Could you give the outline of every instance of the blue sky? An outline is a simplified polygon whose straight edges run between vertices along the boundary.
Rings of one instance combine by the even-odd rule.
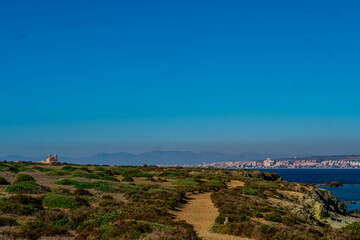
[[[8,1],[0,4],[0,156],[15,154],[36,156],[50,152],[71,156],[84,156],[100,152],[171,150],[278,153],[301,154],[360,154],[360,44],[360,3],[355,1],[119,1]]]

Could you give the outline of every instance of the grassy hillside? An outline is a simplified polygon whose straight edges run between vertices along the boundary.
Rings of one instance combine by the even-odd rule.
[[[213,192],[212,199],[220,213],[213,227],[214,232],[250,237],[256,239],[359,239],[360,227],[358,223],[346,224],[354,220],[347,217],[346,209],[335,197],[325,190],[317,190],[312,186],[284,182],[279,175],[257,171],[169,167],[163,168],[152,166],[134,167],[130,166],[59,165],[53,166],[28,162],[0,162],[0,239],[51,239],[55,237],[63,239],[200,239],[191,224],[174,220],[170,212],[176,211],[179,204],[186,203],[186,196],[190,193]],[[227,184],[232,180],[242,180],[246,186],[227,189]],[[335,230],[333,223],[336,216],[343,225]],[[281,234],[285,231],[292,234]]]

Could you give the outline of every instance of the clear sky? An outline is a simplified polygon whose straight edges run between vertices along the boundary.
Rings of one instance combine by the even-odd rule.
[[[174,150],[275,153],[305,154],[360,154],[360,1],[315,1],[183,1],[88,1],[14,1],[0,2],[0,156],[11,154],[38,156],[51,152],[69,156],[85,156],[104,151],[109,152],[127,151],[135,153],[154,150]]]

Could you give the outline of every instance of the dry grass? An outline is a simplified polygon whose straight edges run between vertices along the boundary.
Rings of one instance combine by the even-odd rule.
[[[135,184],[142,183],[153,184],[157,184],[163,186],[170,187],[174,185],[170,184],[175,180],[173,179],[167,179],[166,178],[167,182],[154,182],[144,177],[133,177],[134,181]],[[122,177],[118,178],[121,180],[124,178]]]
[[[241,181],[237,180],[230,180],[232,181],[227,184],[229,188],[239,187],[239,186],[243,187],[245,183]]]

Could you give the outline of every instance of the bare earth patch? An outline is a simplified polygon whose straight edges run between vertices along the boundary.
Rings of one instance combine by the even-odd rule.
[[[243,187],[245,183],[241,181],[237,180],[232,180],[231,182],[227,183],[228,187],[231,188],[239,187],[239,186]]]
[[[188,223],[193,225],[195,229],[198,233],[200,237],[206,240],[244,240],[249,239],[241,237],[223,234],[214,233],[210,232],[215,222],[215,220],[219,213],[217,208],[215,208],[210,198],[211,192],[206,193],[202,193],[196,194],[189,196],[188,203],[181,208],[179,212],[173,212],[177,220],[186,220]],[[228,185],[230,188],[235,187],[242,186],[245,184],[240,181],[231,181]]]

